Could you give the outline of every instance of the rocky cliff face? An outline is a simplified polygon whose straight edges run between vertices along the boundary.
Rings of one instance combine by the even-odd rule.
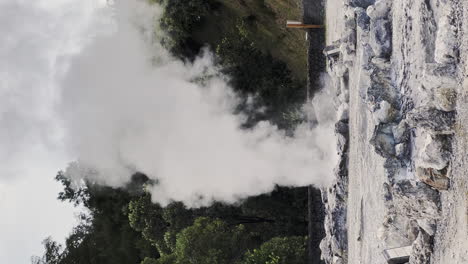
[[[443,220],[444,210],[441,200],[446,193],[459,191],[453,189],[454,144],[459,136],[456,130],[457,118],[457,100],[461,85],[461,72],[464,67],[460,62],[460,50],[461,18],[457,11],[460,2],[455,0],[425,1],[383,0],[327,0],[327,28],[335,30],[327,33],[327,46],[324,51],[327,57],[327,70],[332,79],[333,89],[336,93],[338,120],[336,134],[341,159],[335,172],[336,184],[322,192],[326,210],[325,219],[326,238],[321,242],[322,258],[328,263],[387,263],[381,253],[386,248],[412,245],[412,253],[408,263],[433,263],[434,242],[437,246],[438,228],[448,220]]]

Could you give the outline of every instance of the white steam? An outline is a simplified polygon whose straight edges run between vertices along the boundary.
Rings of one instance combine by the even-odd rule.
[[[128,182],[132,173],[139,171],[160,182],[150,190],[154,201],[165,204],[173,200],[183,201],[190,206],[198,206],[207,204],[214,200],[233,202],[240,198],[265,192],[271,191],[275,184],[296,186],[312,184],[319,187],[326,186],[332,179],[332,169],[336,162],[332,119],[311,130],[307,124],[299,127],[291,139],[273,125],[264,122],[249,131],[240,129],[243,117],[232,113],[238,99],[213,64],[212,55],[207,52],[193,63],[183,63],[173,58],[155,40],[151,42],[154,24],[160,12],[137,1],[117,1],[113,6],[115,23],[108,26],[108,34],[100,34],[81,54],[72,64],[64,81],[60,108],[65,128],[66,145],[82,166],[93,169],[98,172],[84,175],[76,166],[69,166],[68,175],[77,180],[84,176],[99,183],[114,186],[121,186]],[[201,76],[206,76],[201,84],[192,81]]]

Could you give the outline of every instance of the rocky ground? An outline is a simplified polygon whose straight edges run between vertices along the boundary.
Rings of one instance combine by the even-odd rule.
[[[468,2],[461,0],[328,0],[326,4],[326,38],[327,70],[333,81],[329,88],[335,94],[339,120],[336,126],[336,132],[341,160],[335,172],[337,176],[336,184],[322,193],[326,209],[325,224],[326,236],[321,245],[323,259],[328,263],[387,263],[381,251],[388,248],[411,246],[412,251],[409,263],[434,263],[449,264],[468,263],[467,197],[468,193],[468,154],[468,112],[468,81],[464,81],[466,76],[467,40],[464,30],[468,30]]]

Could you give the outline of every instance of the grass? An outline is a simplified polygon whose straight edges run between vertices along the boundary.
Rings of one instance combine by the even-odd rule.
[[[286,29],[285,24],[287,19],[300,20],[302,16],[300,0],[217,0],[220,6],[206,19],[203,28],[193,33],[195,40],[204,43],[209,43],[214,49],[224,36],[223,32],[228,32],[234,29],[240,19],[244,18],[251,22],[247,26],[253,41],[265,52],[269,52],[276,58],[284,61],[292,72],[294,77],[299,81],[305,81],[307,74],[307,52],[305,38],[305,31],[294,29]]]

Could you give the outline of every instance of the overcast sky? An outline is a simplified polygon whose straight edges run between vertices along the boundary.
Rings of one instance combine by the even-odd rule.
[[[53,179],[59,169],[64,169],[70,157],[63,151],[61,127],[54,110],[57,100],[60,96],[60,80],[66,72],[70,62],[82,49],[95,33],[95,29],[91,26],[105,7],[105,1],[89,0],[0,0],[0,191],[0,263],[30,263],[30,255],[41,255],[42,249],[41,240],[50,235],[61,242],[75,223],[75,209],[56,200],[60,187]]]

